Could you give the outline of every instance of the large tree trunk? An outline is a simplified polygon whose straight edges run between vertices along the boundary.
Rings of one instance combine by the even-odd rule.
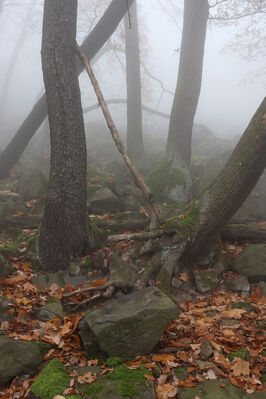
[[[8,177],[9,172],[19,159],[29,142],[44,120],[47,115],[46,97],[44,94],[35,105],[30,113],[24,121],[15,135],[4,151],[0,154],[0,180]],[[83,43],[81,47],[83,51],[90,61],[96,55],[99,50],[116,29],[119,23],[127,11],[127,2],[130,6],[134,0],[113,0],[103,16],[88,37]],[[79,75],[83,69],[83,65],[79,62],[77,69]]]
[[[139,39],[138,28],[137,5],[135,0],[129,10],[129,17],[125,16],[124,20],[125,32],[126,65],[127,98],[127,151],[132,160],[135,162],[142,160],[144,155],[144,148],[142,130],[142,114],[141,85],[140,62],[140,58]]]
[[[89,242],[86,209],[86,198],[87,194],[86,175],[87,167],[85,134],[79,85],[76,64],[75,44],[76,34],[77,0],[45,0],[44,8],[42,50],[42,64],[44,81],[46,92],[51,141],[51,158],[50,179],[43,218],[41,225],[39,244],[39,251],[42,267],[46,270],[54,271],[69,267],[71,260],[85,254],[89,246]]]
[[[184,247],[180,260],[185,264],[190,265],[196,264],[198,260],[206,255],[210,248],[217,238],[223,226],[228,222],[248,196],[258,181],[266,166],[266,97],[265,97],[234,150],[226,165],[211,185],[203,193],[200,197],[192,202],[189,206],[189,213],[194,216],[195,225],[193,231]],[[189,218],[184,218],[184,220],[189,220]]]
[[[207,23],[209,12],[209,7],[208,0],[184,0],[184,17],[182,38],[179,68],[177,86],[171,113],[166,154],[166,158],[170,164],[176,165],[185,164],[189,169],[191,157],[191,143],[193,122],[197,107],[201,88],[204,50]]]

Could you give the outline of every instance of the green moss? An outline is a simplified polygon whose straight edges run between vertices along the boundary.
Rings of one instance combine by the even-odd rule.
[[[167,197],[167,192],[171,189],[178,185],[185,185],[185,176],[183,172],[179,169],[170,169],[167,161],[163,161],[156,167],[146,176],[145,180],[151,191],[155,195],[156,200],[160,201],[164,201]]]
[[[254,309],[250,302],[242,301],[238,301],[233,303],[232,302],[231,308],[234,309],[243,309],[249,312],[253,312],[254,310]]]
[[[88,164],[87,170],[87,174],[90,182],[101,182],[108,181],[111,177],[112,176],[111,174],[104,171],[98,167],[91,164]]]
[[[139,396],[140,392],[139,388],[145,388],[150,385],[148,381],[144,378],[144,374],[152,374],[144,366],[140,369],[132,370],[123,365],[118,365],[110,374],[106,374],[99,378],[95,383],[88,385],[84,385],[79,387],[80,391],[86,395],[91,399],[97,399],[104,388],[104,383],[107,381],[117,383],[119,393],[120,397],[124,397],[132,399]],[[113,359],[119,359],[117,358],[110,358]]]
[[[119,381],[119,393],[121,397],[128,397],[132,399],[139,393],[138,386],[146,387],[148,381],[142,376],[145,374],[151,374],[144,366],[141,370],[139,369],[134,370],[130,370],[125,366],[121,365],[116,367],[109,377],[111,381]]]
[[[53,358],[48,364],[40,374],[31,387],[31,391],[35,396],[36,398],[41,399],[53,399],[57,395],[61,395],[67,387],[70,380],[70,376],[66,372],[64,367],[58,358]]]
[[[66,396],[67,399],[85,399],[80,395],[69,395],[71,396]]]
[[[95,223],[92,218],[88,218],[88,226],[89,232],[91,232],[92,233],[95,245],[95,248],[99,248],[102,244],[103,242],[106,238],[107,234],[106,232],[99,229]]]
[[[230,352],[227,356],[230,361],[232,361],[235,357],[239,358],[243,360],[250,361],[251,359],[251,355],[248,349],[244,348],[241,348],[236,351]]]
[[[189,234],[194,231],[196,222],[197,222],[199,215],[199,209],[198,207],[194,205],[187,211],[184,214],[173,217],[166,220],[163,226],[163,228],[167,233],[173,232],[178,230],[179,231],[183,234]]]
[[[80,386],[79,390],[89,398],[92,399],[97,399],[100,393],[103,389],[103,384],[98,380],[92,384],[88,384],[81,386]]]
[[[261,381],[262,383],[266,383],[266,373],[264,373],[263,375],[262,373]]]
[[[115,367],[122,364],[123,363],[124,363],[128,360],[122,357],[111,357],[106,360],[106,366],[109,367]]]
[[[178,379],[182,381],[185,381],[188,377],[188,373],[186,369],[182,367],[180,367],[176,369],[175,368],[174,372]]]

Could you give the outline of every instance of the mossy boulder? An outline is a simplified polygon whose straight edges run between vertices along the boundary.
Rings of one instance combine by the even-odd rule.
[[[84,318],[83,328],[81,332],[82,339],[86,335],[86,331],[93,336],[101,351],[111,356],[133,357],[151,352],[158,342],[165,328],[178,314],[178,308],[170,299],[157,288],[151,287],[136,291],[130,294],[111,300],[103,306],[95,310],[87,312]],[[85,347],[87,343],[83,340]]]
[[[1,254],[0,257],[0,277],[5,278],[6,278],[15,271],[14,267],[12,267],[6,259]]]
[[[56,302],[58,301],[54,302],[51,302],[44,306],[36,312],[36,315],[39,320],[46,321],[50,320],[54,318],[63,318],[63,308],[61,302]]]
[[[0,336],[0,384],[5,384],[9,382],[12,378],[19,375],[23,373],[32,374],[37,370],[43,359],[43,357],[50,347],[50,345],[46,344],[46,350],[42,347],[40,347],[37,343],[18,340],[16,340],[4,336]]]
[[[238,291],[242,291],[249,292],[250,288],[248,280],[249,279],[245,276],[238,276],[236,277],[226,278],[224,283],[227,290]]]
[[[67,373],[64,367],[58,358],[53,358],[48,364],[39,375],[35,381],[32,385],[30,391],[30,399],[53,399],[57,395],[62,395],[64,391],[67,387],[70,380],[70,376]]]
[[[248,277],[249,281],[253,282],[266,281],[266,244],[247,244],[243,250],[236,260],[233,266],[234,269],[238,274],[243,275]]]
[[[101,214],[120,211],[121,210],[123,210],[123,206],[121,202],[118,198],[109,188],[105,187],[99,187],[96,191],[92,192],[88,195],[87,201],[87,205],[90,213]]]
[[[180,202],[185,203],[188,201],[192,182],[190,175],[187,169],[179,167],[174,168],[170,167],[167,161],[165,160],[148,173],[145,180],[151,191],[154,194],[156,201],[162,202],[167,201],[178,203]]]
[[[155,391],[151,383],[144,378],[144,374],[151,374],[144,366],[140,369],[132,370],[128,369],[125,365],[117,365],[112,372],[102,376],[94,383],[89,385],[80,385],[79,388],[81,392],[91,399],[118,399],[122,398],[133,399],[155,399],[156,397]]]
[[[191,388],[180,388],[178,392],[178,399],[193,399],[197,397],[201,399],[265,399],[265,392],[257,391],[251,394],[247,394],[245,390],[234,386],[226,379],[219,379],[215,380],[211,380],[201,383],[195,387]]]

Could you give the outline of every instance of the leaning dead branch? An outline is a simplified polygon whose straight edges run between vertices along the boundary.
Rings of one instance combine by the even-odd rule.
[[[154,197],[149,188],[145,183],[144,179],[135,166],[127,153],[124,145],[121,140],[117,129],[112,118],[97,80],[87,58],[77,43],[76,45],[76,50],[88,74],[96,94],[99,103],[104,115],[106,122],[117,147],[123,158],[134,179],[136,185],[142,192],[149,205],[150,211],[150,229],[153,230],[159,227],[160,223],[159,214],[157,207],[154,200]]]

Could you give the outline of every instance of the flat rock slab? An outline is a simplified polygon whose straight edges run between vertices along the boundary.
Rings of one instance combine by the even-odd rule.
[[[50,346],[49,344],[41,343],[40,345],[36,343],[17,340],[3,336],[0,336],[0,385],[8,383],[12,378],[23,373],[30,374],[37,370],[43,359],[44,354],[49,350]]]
[[[234,265],[233,266],[236,272],[241,275],[247,276],[250,281],[253,282],[266,281],[266,244],[247,244],[241,253],[238,257]]]
[[[87,312],[84,318],[83,329],[81,337],[86,336],[86,329],[89,336],[93,335],[101,351],[111,356],[133,357],[151,352],[159,341],[162,334],[165,328],[179,313],[177,305],[164,294],[157,287],[149,287],[132,293],[110,301],[102,307],[95,310]]]
[[[220,380],[212,380],[204,382],[198,385],[194,388],[180,388],[178,392],[178,399],[193,399],[197,397],[201,399],[265,399],[265,392],[257,391],[252,394],[248,394],[243,389],[233,386],[228,380],[224,379]]]

